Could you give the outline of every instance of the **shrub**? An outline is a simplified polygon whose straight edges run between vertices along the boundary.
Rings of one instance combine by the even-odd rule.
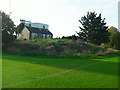
[[[52,43],[57,53],[59,53],[63,52],[63,50],[62,43],[60,42],[54,42]]]
[[[47,55],[42,52],[35,50],[31,50],[33,51],[23,51],[21,54],[21,55],[26,56],[43,56]]]
[[[53,46],[41,47],[40,46],[39,51],[43,53],[44,55],[51,56],[56,56],[57,54],[55,47],[52,45]]]
[[[34,43],[22,43],[21,45],[21,49],[22,51],[33,50],[37,50],[39,47],[40,46]]]
[[[59,55],[62,57],[74,57],[74,52],[63,52]]]
[[[96,54],[100,55],[104,55],[111,54],[115,53],[115,50],[111,48],[106,48],[108,49],[104,49],[98,50],[100,51]]]
[[[111,48],[107,48],[106,53],[107,54],[111,54],[115,53],[115,50]]]
[[[99,46],[102,48],[106,48],[110,47],[110,45],[105,43],[103,43]]]
[[[13,46],[11,46],[8,48],[8,52],[15,53],[21,53],[21,55],[30,55],[35,56],[33,55],[48,56],[55,56],[59,57],[57,56],[64,57],[72,57],[87,56],[92,57],[90,56],[100,55],[104,55],[112,53],[114,53],[114,50],[111,48],[102,48],[95,45],[89,43],[85,43],[79,40],[75,41],[71,41],[67,40],[64,41],[63,39],[62,43],[60,39],[60,41],[55,39],[55,41],[49,42],[49,39],[48,41],[42,40],[34,41],[30,40],[24,41],[18,41],[14,42]]]
[[[20,48],[15,47],[11,46],[12,47],[9,47],[5,50],[9,53],[14,53],[12,54],[20,53],[21,52]]]

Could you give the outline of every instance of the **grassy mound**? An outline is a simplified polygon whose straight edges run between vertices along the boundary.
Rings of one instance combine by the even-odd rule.
[[[116,51],[111,48],[103,48],[86,42],[84,42],[80,40],[75,40],[59,39],[53,39],[49,40],[43,39],[35,39],[33,40],[19,41],[15,41],[13,45],[6,49],[6,52],[18,54],[24,55],[35,56],[46,56],[63,57],[83,57],[81,56],[93,57],[97,55],[103,55],[115,53],[115,52]]]

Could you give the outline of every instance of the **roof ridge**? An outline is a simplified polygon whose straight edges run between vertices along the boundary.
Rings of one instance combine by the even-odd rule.
[[[40,28],[38,28],[26,26],[29,31],[35,33],[48,34],[52,34],[48,29]],[[42,29],[43,29],[43,30],[42,31]]]

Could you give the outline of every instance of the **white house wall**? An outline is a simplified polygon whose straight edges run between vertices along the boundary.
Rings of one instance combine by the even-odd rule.
[[[21,34],[18,35],[17,38],[18,39],[24,40],[25,39],[29,40],[30,35],[30,31],[25,27],[22,31]]]

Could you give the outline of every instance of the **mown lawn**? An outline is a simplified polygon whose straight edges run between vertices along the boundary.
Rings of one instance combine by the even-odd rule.
[[[37,57],[27,56],[23,56],[8,54],[3,54],[3,60],[2,58],[3,66],[3,88],[117,88],[118,86],[118,56],[116,55],[103,56],[92,59],[90,58],[59,58]]]

